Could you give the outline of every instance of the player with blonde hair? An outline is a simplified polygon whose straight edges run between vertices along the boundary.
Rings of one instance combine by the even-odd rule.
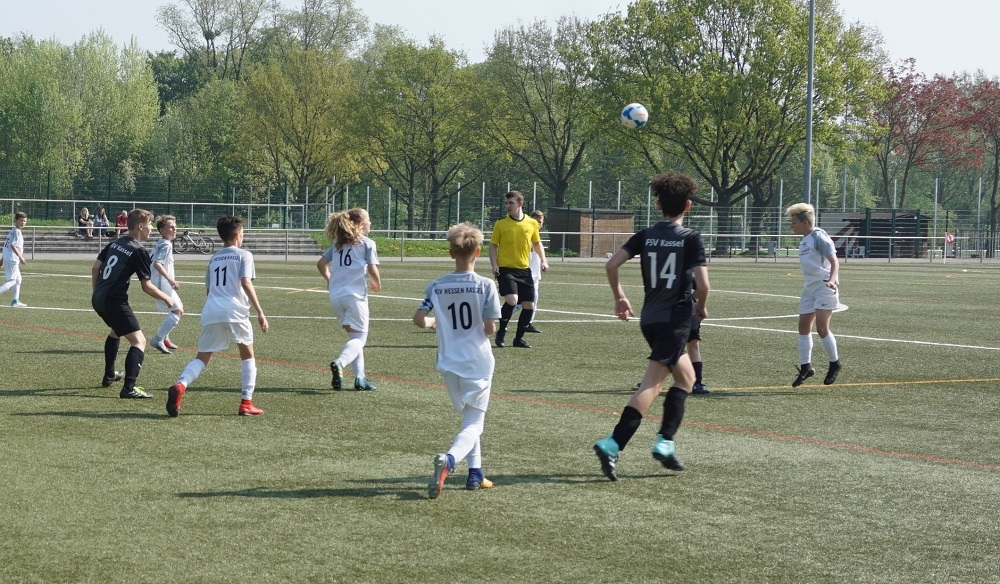
[[[317,262],[317,269],[327,282],[330,302],[335,315],[348,335],[348,340],[335,360],[330,363],[332,376],[331,387],[338,391],[344,389],[344,368],[351,363],[355,374],[354,389],[360,391],[373,391],[377,389],[366,376],[364,350],[368,335],[369,323],[368,288],[377,294],[381,289],[381,283],[376,243],[367,236],[371,229],[371,222],[366,209],[354,208],[343,212],[331,214],[325,232],[331,245]],[[369,277],[371,286],[366,285]]]
[[[180,299],[177,291],[180,287],[175,278],[173,250],[173,243],[177,230],[175,217],[171,215],[165,215],[158,218],[156,222],[157,229],[161,236],[154,246],[152,254],[153,264],[152,281],[155,286],[173,299],[173,304],[169,307],[161,301],[156,302],[157,311],[168,313],[156,334],[150,341],[150,345],[162,353],[167,354],[179,347],[170,341],[169,334],[177,325],[183,315],[183,304]]]
[[[435,329],[438,341],[437,368],[443,375],[453,407],[462,415],[461,428],[448,451],[437,454],[433,460],[434,470],[428,485],[428,496],[432,499],[439,497],[447,476],[453,471],[457,461],[465,458],[469,471],[465,487],[470,490],[491,488],[494,484],[483,475],[480,440],[490,397],[495,360],[491,350],[489,338],[496,330],[501,311],[498,294],[493,281],[475,273],[475,263],[481,252],[483,234],[477,227],[468,222],[451,226],[447,234],[450,255],[455,261],[455,271],[435,279],[425,289],[425,299],[414,313],[413,322],[417,327]],[[437,319],[427,315],[436,308]]]
[[[815,226],[815,211],[812,205],[804,202],[787,207],[786,214],[790,219],[792,231],[802,237],[799,250],[800,266],[804,281],[799,310],[798,341],[801,368],[791,386],[798,387],[807,379],[815,374],[811,361],[813,343],[811,332],[814,323],[824,349],[829,359],[829,368],[823,382],[826,386],[834,383],[842,367],[839,358],[837,342],[830,329],[830,322],[833,312],[839,305],[839,264],[834,243],[825,231]]]

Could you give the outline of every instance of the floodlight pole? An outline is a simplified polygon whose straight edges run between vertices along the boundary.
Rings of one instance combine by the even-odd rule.
[[[807,76],[806,119],[805,157],[804,172],[804,199],[806,203],[811,203],[811,167],[812,145],[813,109],[814,75],[815,29],[815,0],[810,0],[809,17],[808,50]]]

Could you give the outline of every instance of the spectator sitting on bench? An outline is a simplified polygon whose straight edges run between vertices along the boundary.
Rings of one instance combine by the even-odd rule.
[[[106,208],[100,207],[97,214],[94,218],[94,227],[97,228],[99,234],[110,238],[115,233],[107,228],[111,226],[109,220],[106,214]]]
[[[93,227],[94,223],[93,218],[89,213],[88,208],[82,208],[80,215],[78,218],[78,236],[82,236],[88,239],[93,239]]]
[[[128,231],[127,221],[128,219],[128,213],[125,209],[116,217],[116,230],[115,237],[119,237]]]

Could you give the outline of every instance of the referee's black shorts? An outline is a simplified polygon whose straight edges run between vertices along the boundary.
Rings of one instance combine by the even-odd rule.
[[[122,337],[142,329],[132,309],[126,302],[113,301],[109,303],[94,302],[92,305],[96,312],[108,326],[118,337]]]
[[[497,278],[499,295],[504,296],[512,294],[517,294],[519,302],[534,302],[535,298],[534,280],[533,280],[530,268],[521,269],[500,267]]]

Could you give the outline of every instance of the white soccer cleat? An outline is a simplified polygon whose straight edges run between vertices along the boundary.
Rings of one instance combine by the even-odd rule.
[[[29,306],[19,300],[15,300],[11,303],[11,307],[20,308],[26,308]]]

